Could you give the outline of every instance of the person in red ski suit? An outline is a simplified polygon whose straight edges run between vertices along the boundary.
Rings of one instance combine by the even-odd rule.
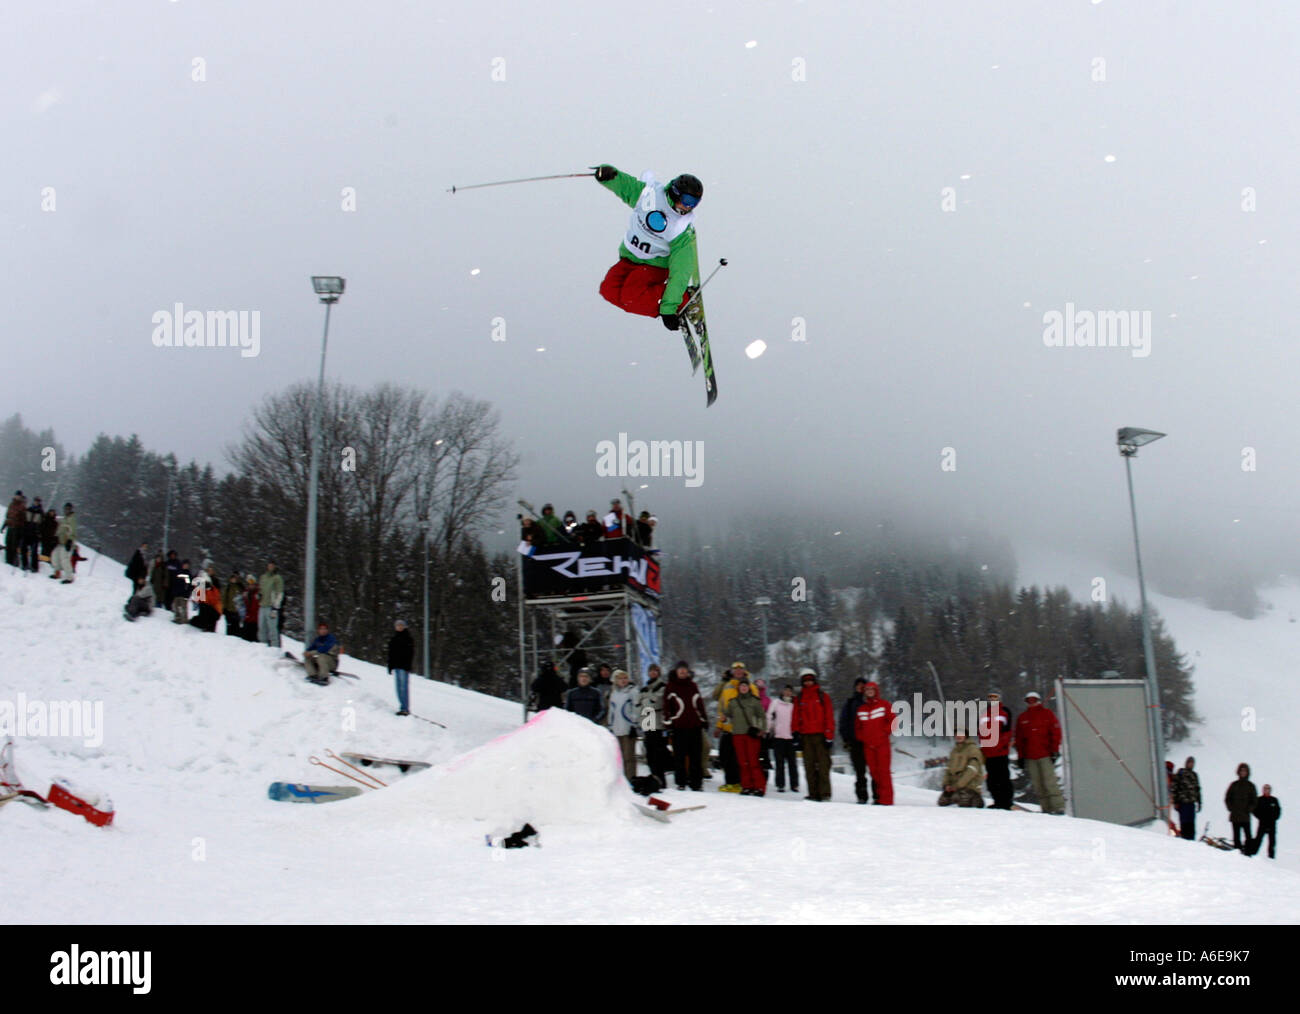
[[[868,682],[863,689],[863,704],[857,708],[855,727],[856,738],[861,742],[871,779],[879,796],[874,802],[879,805],[893,805],[890,740],[893,715],[890,703],[879,695],[879,686],[874,682]]]

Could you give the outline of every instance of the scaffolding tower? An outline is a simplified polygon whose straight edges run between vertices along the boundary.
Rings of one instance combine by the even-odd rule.
[[[635,686],[641,684],[643,652],[633,619],[633,606],[641,606],[652,619],[657,641],[662,636],[658,598],[629,583],[616,584],[603,589],[570,594],[548,594],[529,596],[525,594],[524,567],[522,557],[519,566],[519,640],[521,684],[521,701],[524,721],[528,718],[530,686],[544,663],[553,662],[562,675],[572,655],[582,649],[592,660],[591,667],[604,663],[628,672]],[[560,643],[571,630],[576,636],[575,643]]]

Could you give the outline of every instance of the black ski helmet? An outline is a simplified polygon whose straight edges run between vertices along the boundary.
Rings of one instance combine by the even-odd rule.
[[[703,197],[703,185],[698,178],[690,174],[680,174],[667,185],[666,192],[670,200],[674,203],[686,203],[693,209]],[[683,196],[695,198],[693,202],[686,202],[681,200]]]

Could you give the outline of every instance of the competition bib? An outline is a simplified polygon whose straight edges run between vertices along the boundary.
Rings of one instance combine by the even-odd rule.
[[[646,173],[642,178],[645,186],[634,208],[624,242],[629,251],[644,259],[665,258],[669,255],[671,242],[694,223],[694,211],[682,215],[678,214],[667,197],[664,185],[656,182],[652,173]]]

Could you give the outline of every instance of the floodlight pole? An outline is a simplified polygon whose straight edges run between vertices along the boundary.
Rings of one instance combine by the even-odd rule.
[[[1120,443],[1120,452],[1125,461],[1134,539],[1141,608],[1141,618],[1146,674],[1151,700],[1150,706],[1152,734],[1156,752],[1154,778],[1158,810],[1157,818],[1162,817],[1168,823],[1169,814],[1164,764],[1165,752],[1160,691],[1154,655],[1140,551],[1140,545],[1130,460],[1137,454],[1137,445]]]
[[[326,287],[319,284],[317,279],[313,277],[313,284],[326,310],[320,358],[317,390],[313,405],[312,422],[312,444],[309,479],[307,527],[304,575],[303,639],[304,649],[311,643],[316,627],[316,556],[318,517],[318,494],[321,442],[320,433],[324,378],[330,314],[333,305],[341,295],[342,285],[337,292],[325,291]]]

